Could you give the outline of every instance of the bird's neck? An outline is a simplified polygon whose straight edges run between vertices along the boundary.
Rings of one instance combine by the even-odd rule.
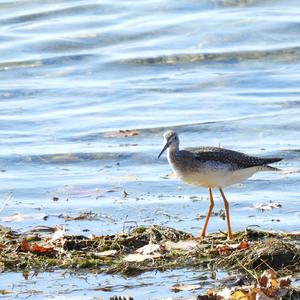
[[[175,160],[177,155],[179,151],[179,148],[177,147],[169,147],[168,150],[168,159],[169,161],[173,161]]]

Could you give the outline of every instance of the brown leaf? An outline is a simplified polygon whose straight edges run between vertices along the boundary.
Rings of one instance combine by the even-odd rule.
[[[223,297],[215,294],[215,292],[211,289],[209,288],[206,295],[198,295],[196,299],[197,300],[222,300],[225,298]]]
[[[25,280],[28,280],[29,276],[29,271],[28,270],[24,270],[22,273],[23,276]]]
[[[219,255],[225,255],[227,254],[232,250],[228,244],[220,244],[216,246],[216,249]]]
[[[34,243],[32,247],[31,248],[31,252],[40,254],[44,254],[48,255],[52,254],[54,249],[53,248],[53,247],[46,248],[46,247],[39,246],[38,244]]]
[[[104,135],[104,137],[109,138],[125,138],[135,136],[140,134],[141,133],[137,130],[131,130],[125,129],[127,130],[123,130],[107,132]]]
[[[30,251],[30,247],[29,242],[25,239],[23,239],[20,244],[20,248],[22,252],[28,252]]]
[[[270,278],[273,279],[277,279],[277,275],[275,271],[271,269],[269,269],[263,272]]]
[[[238,244],[220,244],[216,246],[216,250],[218,251],[219,255],[225,255],[232,251],[237,250],[245,250],[249,248],[250,246],[249,242],[246,240],[244,240]]]
[[[248,296],[249,300],[256,300],[257,294],[259,290],[260,289],[258,289],[254,287],[255,288],[250,289],[249,294]]]
[[[259,286],[262,287],[266,287],[268,282],[268,277],[266,275],[262,275],[262,276],[258,278]]]
[[[281,288],[288,288],[290,286],[291,282],[291,277],[289,276],[281,278],[278,279],[280,289]]]
[[[243,240],[237,247],[237,249],[242,250],[248,249],[250,246],[249,242],[247,240]]]
[[[207,295],[210,297],[214,296],[216,294],[214,292],[210,287],[207,291]]]
[[[278,286],[276,278],[277,277],[276,273],[273,270],[269,269],[267,271],[266,269],[258,279],[258,282],[261,288],[262,287],[268,288],[270,287],[274,288]]]
[[[9,290],[0,289],[0,295],[6,295],[10,294],[15,293],[15,291]]]
[[[270,298],[275,298],[276,290],[271,287],[267,287],[269,288],[263,288],[261,289],[266,296]]]

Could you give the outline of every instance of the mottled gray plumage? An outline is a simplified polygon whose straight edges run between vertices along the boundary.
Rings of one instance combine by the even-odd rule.
[[[165,146],[157,157],[159,158],[164,151],[168,149],[168,161],[175,174],[186,183],[194,185],[208,188],[210,204],[203,228],[201,235],[204,238],[206,234],[206,230],[210,216],[212,212],[214,205],[212,190],[214,188],[218,188],[224,203],[228,232],[228,238],[232,240],[233,236],[231,229],[229,213],[229,205],[222,188],[244,181],[259,171],[279,171],[279,169],[272,167],[268,165],[282,160],[282,158],[262,158],[247,155],[243,153],[218,147],[203,147],[179,149],[179,138],[176,132],[170,130],[164,134]]]
[[[167,131],[164,136],[166,144],[159,156],[168,148],[168,160],[173,170],[179,178],[188,183],[201,186],[213,188],[214,187],[224,187],[243,181],[259,171],[276,171],[278,169],[268,165],[269,164],[280,161],[282,158],[263,158],[247,155],[243,153],[218,147],[203,147],[179,149],[179,138],[176,132],[172,131]]]
[[[219,162],[223,164],[231,164],[233,169],[240,169],[258,166],[262,166],[281,161],[283,158],[263,158],[252,156],[250,156],[240,152],[226,149],[218,147],[196,147],[194,148],[190,147],[183,150],[193,153],[197,161],[203,162],[212,161]]]

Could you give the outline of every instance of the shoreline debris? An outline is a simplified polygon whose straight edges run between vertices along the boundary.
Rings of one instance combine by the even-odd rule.
[[[18,233],[6,227],[0,227],[0,267],[2,271],[26,271],[34,269],[42,271],[60,268],[65,269],[82,269],[88,272],[93,272],[134,276],[150,270],[163,270],[193,267],[211,267],[229,272],[240,273],[252,278],[257,277],[258,273],[268,269],[273,269],[279,277],[289,276],[300,272],[300,233],[290,233],[262,231],[255,229],[247,229],[242,232],[235,233],[233,242],[226,240],[226,235],[219,233],[213,233],[204,240],[197,238],[186,232],[163,226],[154,225],[149,227],[136,227],[127,232],[122,232],[112,235],[91,236],[77,235],[68,235],[63,228],[58,227],[54,230],[43,232],[36,231],[25,233]]]

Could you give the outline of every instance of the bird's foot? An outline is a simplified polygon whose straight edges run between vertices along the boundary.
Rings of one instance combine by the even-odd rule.
[[[200,242],[204,240],[205,238],[205,236],[201,235],[199,236],[195,236],[194,239],[195,240]]]
[[[231,232],[229,233],[228,234],[227,240],[228,239],[229,240],[233,240],[234,238],[233,234]]]

